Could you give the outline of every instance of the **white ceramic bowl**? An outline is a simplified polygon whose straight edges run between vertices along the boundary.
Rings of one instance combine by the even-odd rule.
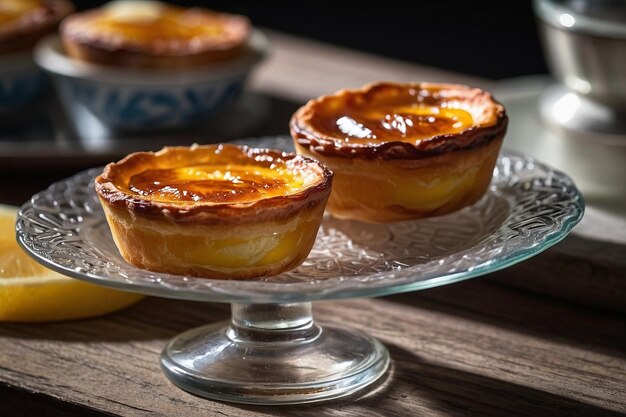
[[[65,55],[59,35],[51,35],[40,41],[35,48],[35,61],[51,75],[64,107],[71,116],[78,114],[77,107],[81,107],[92,113],[103,124],[111,129],[150,130],[165,128],[179,128],[206,121],[233,103],[240,94],[251,69],[268,53],[268,41],[260,31],[253,31],[249,41],[249,51],[243,55],[227,62],[185,69],[158,70],[126,68],[91,64],[75,60]]]
[[[44,73],[38,68],[33,59],[31,51],[26,51],[9,54],[0,55],[0,113],[3,114],[22,107],[30,103],[44,91],[46,86],[46,78]]]

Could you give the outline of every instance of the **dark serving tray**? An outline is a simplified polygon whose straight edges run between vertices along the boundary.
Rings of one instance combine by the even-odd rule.
[[[287,133],[289,117],[298,105],[257,93],[247,92],[232,107],[203,124],[183,130],[163,130],[148,132],[128,132],[110,131],[87,111],[77,111],[71,118],[64,112],[55,97],[48,97],[37,105],[0,116],[0,171],[9,172],[17,171],[64,170],[103,164],[122,157],[131,152],[142,150],[156,150],[168,145],[189,145],[195,143],[215,143],[243,137]]]

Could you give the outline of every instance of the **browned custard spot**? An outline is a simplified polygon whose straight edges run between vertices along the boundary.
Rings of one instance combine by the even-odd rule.
[[[128,185],[129,191],[138,195],[148,196],[157,201],[168,202],[181,202],[236,203],[246,203],[289,194],[303,185],[304,181],[299,175],[283,167],[263,167],[252,165],[209,164],[194,165],[161,169],[152,169],[136,174],[131,177]]]
[[[386,89],[384,94],[378,94],[376,89],[364,94],[355,94],[344,100],[331,98],[332,102],[318,108],[319,114],[310,122],[313,127],[331,137],[349,143],[373,144],[396,141],[415,143],[434,136],[459,133],[471,127],[474,121],[470,113],[462,109],[448,106],[445,100],[441,100],[437,89],[398,88]]]
[[[91,22],[90,30],[100,34],[123,38],[130,41],[152,41],[160,39],[164,42],[171,42],[192,40],[197,37],[204,37],[219,36],[225,32],[224,20],[210,14],[204,13],[200,14],[194,10],[150,1],[146,2],[126,1],[112,4],[106,8],[102,17]]]

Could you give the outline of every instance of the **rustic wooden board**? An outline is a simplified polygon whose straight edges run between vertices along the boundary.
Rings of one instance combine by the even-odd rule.
[[[626,245],[589,238],[574,232],[560,244],[528,261],[509,269],[504,273],[495,274],[503,284],[553,297],[584,306],[604,309],[626,314]]]
[[[104,318],[53,324],[0,324],[0,378],[5,386],[0,392],[4,410],[26,411],[43,403],[58,410],[58,400],[71,412],[87,410],[124,415],[225,415],[229,416],[268,415],[300,416],[317,415],[355,416],[370,415],[463,415],[468,413],[486,415],[615,415],[626,410],[626,360],[621,349],[626,336],[623,317],[607,313],[584,311],[575,306],[530,293],[521,292],[500,284],[497,279],[479,279],[449,287],[371,300],[334,301],[317,303],[315,313],[319,322],[340,326],[348,325],[365,330],[382,339],[390,350],[393,360],[391,375],[372,393],[322,405],[275,407],[239,406],[200,399],[177,389],[165,379],[158,366],[158,354],[169,338],[188,328],[228,318],[228,306],[151,298],[125,311]],[[38,393],[31,401],[25,401],[24,391]]]

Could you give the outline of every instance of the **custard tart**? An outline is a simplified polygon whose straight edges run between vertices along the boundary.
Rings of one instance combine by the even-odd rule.
[[[249,279],[275,275],[296,267],[306,259],[315,240],[331,188],[332,173],[317,162],[308,158],[278,151],[223,144],[189,147],[167,147],[155,153],[145,152],[134,153],[115,163],[109,164],[94,183],[117,247],[126,261],[138,267],[157,272],[223,279]]]
[[[228,60],[244,52],[246,43],[251,31],[249,20],[243,16],[220,13],[201,8],[187,8],[154,1],[128,0],[119,0],[107,4],[101,8],[75,14],[64,20],[61,27],[61,35],[66,52],[72,58],[93,63],[117,66],[153,68],[192,67],[198,65]]]
[[[0,54],[9,53],[30,49],[41,37],[55,30],[58,24],[62,19],[73,11],[73,5],[68,0],[0,0]]]
[[[334,184],[327,208],[334,216],[378,223],[407,220],[446,214],[475,203],[487,190],[505,133],[508,120],[503,106],[494,100],[489,92],[461,85],[422,83],[405,84],[375,83],[356,90],[347,89],[309,101],[294,114],[290,123],[290,129],[298,153],[318,160],[334,172]]]

